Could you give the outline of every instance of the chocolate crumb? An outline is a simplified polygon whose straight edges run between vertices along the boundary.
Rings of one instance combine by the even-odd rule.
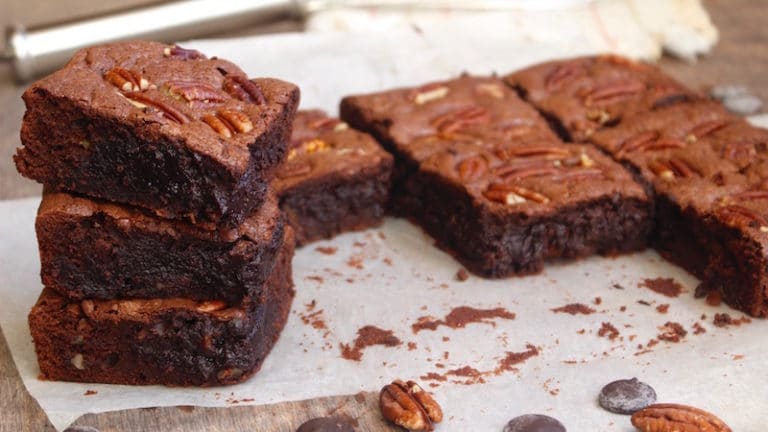
[[[469,277],[469,273],[463,268],[462,268],[457,271],[456,275],[456,279],[461,282],[466,281]]]
[[[567,305],[552,309],[550,311],[557,313],[565,313],[573,315],[581,314],[585,315],[589,315],[596,312],[594,309],[584,304],[580,303],[573,303]]]
[[[357,332],[358,337],[355,340],[352,345],[348,344],[339,344],[343,358],[348,360],[359,361],[362,359],[362,352],[365,348],[376,345],[381,345],[389,347],[397,346],[402,344],[401,340],[395,336],[391,330],[385,330],[371,325],[360,328]]]
[[[750,323],[752,319],[750,319],[745,316],[741,318],[737,319],[733,319],[728,313],[718,313],[714,315],[713,323],[714,325],[721,328],[727,327],[731,325],[740,326],[741,324]]]
[[[336,253],[338,248],[334,247],[325,247],[319,246],[315,248],[315,250],[323,254],[328,255],[332,255]]]
[[[713,290],[708,293],[706,297],[706,303],[711,306],[716,307],[720,305],[721,303],[721,295],[719,291],[715,291]]]
[[[663,331],[657,336],[658,340],[669,342],[678,343],[683,338],[687,335],[687,332],[680,323],[668,321],[664,326],[659,329]]]
[[[662,305],[658,305],[656,308],[657,311],[662,314],[666,314],[668,312],[670,305],[668,304],[660,304]]]
[[[659,294],[669,297],[678,297],[683,291],[683,286],[678,282],[671,278],[655,278],[653,279],[645,279],[637,286],[647,288]]]

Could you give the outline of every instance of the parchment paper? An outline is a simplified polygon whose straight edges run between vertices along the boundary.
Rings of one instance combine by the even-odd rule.
[[[84,413],[152,406],[187,405],[216,406],[260,404],[377,390],[392,378],[415,378],[435,393],[447,416],[439,431],[499,431],[509,418],[524,413],[538,412],[556,416],[572,431],[630,431],[629,418],[604,412],[595,401],[600,388],[611,380],[636,376],[656,387],[660,401],[686,403],[717,413],[737,432],[762,431],[768,399],[768,365],[764,351],[768,323],[760,320],[724,328],[712,325],[713,314],[725,312],[738,319],[743,315],[724,306],[712,307],[691,295],[698,281],[650,251],[617,258],[595,257],[571,263],[552,264],[539,276],[490,281],[472,276],[462,283],[455,278],[460,266],[407,221],[391,219],[379,229],[345,235],[298,251],[293,264],[297,294],[287,328],[258,375],[239,386],[210,389],[180,389],[41,382],[25,317],[41,290],[37,249],[33,226],[38,199],[0,202],[0,275],[0,324],[22,379],[56,427],[61,429]],[[467,68],[476,73],[502,72],[545,58],[589,52],[577,39],[566,45],[507,45],[502,52],[492,42],[474,49],[435,46],[422,34],[407,32],[363,39],[344,35],[285,35],[259,39],[199,42],[189,46],[239,62],[254,76],[278,76],[301,84],[305,107],[319,106],[333,111],[341,95],[449,77]],[[483,309],[502,308],[516,314],[515,320],[495,319],[455,329],[444,326],[414,334],[411,327],[421,316],[442,319],[459,305]],[[374,346],[363,350],[360,362],[341,358],[341,345],[353,343],[358,329],[369,324],[390,331],[403,342],[397,347]],[[671,277],[686,287],[684,293],[672,299],[638,286],[642,279]],[[667,322],[679,322],[688,333],[679,343],[661,341],[645,353],[648,341],[657,337]],[[506,371],[496,371],[506,354],[530,351],[529,343],[540,353]],[[583,303],[597,311],[589,315],[570,315],[550,310],[572,303]],[[478,378],[445,374],[467,366],[485,374]],[[610,323],[620,332],[614,340],[598,334],[604,323]],[[420,378],[431,373],[445,378],[445,382]],[[337,248],[333,254],[319,252],[316,247]],[[657,306],[669,304],[667,313],[658,312]],[[694,334],[696,322],[707,332]],[[84,396],[89,389],[98,394]]]

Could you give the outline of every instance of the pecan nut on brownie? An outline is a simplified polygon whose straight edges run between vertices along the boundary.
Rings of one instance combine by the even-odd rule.
[[[67,190],[102,199],[144,207],[164,217],[187,217],[193,220],[238,224],[262,202],[271,170],[284,160],[292,119],[300,97],[296,85],[274,79],[249,80],[236,65],[220,59],[208,58],[196,51],[154,42],[132,41],[92,47],[80,51],[60,70],[33,84],[23,95],[27,108],[21,130],[22,146],[15,155],[16,168],[24,175],[59,190]]]
[[[632,168],[656,195],[657,228],[653,241],[654,246],[668,259],[682,266],[703,280],[700,291],[718,290],[726,303],[755,316],[768,316],[768,276],[765,271],[768,266],[768,219],[768,172],[765,161],[768,148],[768,131],[750,125],[742,119],[729,114],[715,102],[676,105],[634,116],[631,121],[596,133],[590,138],[592,142]]]
[[[270,193],[263,205],[235,228],[206,227],[181,220],[163,219],[137,208],[74,195],[63,192],[45,192],[39,209],[36,224],[41,261],[41,277],[44,285],[69,298],[78,299],[106,299],[182,297],[197,300],[220,299],[229,305],[239,303],[245,297],[257,295],[272,269],[283,240],[284,219],[279,210],[276,198]]]
[[[320,239],[327,238],[346,231],[363,229],[379,225],[383,219],[388,200],[393,164],[393,157],[381,148],[375,140],[365,133],[348,128],[347,124],[318,110],[310,110],[297,112],[287,160],[277,173],[274,185],[280,197],[280,205],[296,234],[298,245]]]
[[[45,289],[30,313],[29,320],[42,378],[52,380],[139,385],[201,386],[228,385],[243,381],[256,372],[277,340],[287,319],[294,292],[291,275],[291,262],[294,244],[291,233],[287,231],[286,238],[278,259],[260,295],[235,306],[228,306],[219,300],[201,301],[180,298],[162,299],[108,300],[70,300],[49,289]]]
[[[595,131],[616,125],[636,112],[642,112],[685,101],[702,99],[702,96],[687,89],[652,65],[637,62],[614,55],[605,55],[590,57],[580,57],[537,64],[506,76],[505,81],[519,91],[523,96],[546,116],[567,140],[579,142],[584,141]]]
[[[545,259],[580,257],[595,253],[613,253],[643,249],[651,226],[651,203],[643,188],[633,180],[629,172],[591,146],[566,144],[560,141],[539,114],[496,78],[464,76],[454,80],[428,84],[419,88],[399,89],[370,95],[348,96],[341,103],[342,118],[354,127],[370,132],[395,154],[400,166],[393,199],[398,212],[415,220],[472,271],[484,276],[498,277],[539,271]]]

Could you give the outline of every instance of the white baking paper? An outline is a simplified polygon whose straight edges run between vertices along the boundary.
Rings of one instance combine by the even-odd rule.
[[[762,431],[768,399],[768,366],[764,349],[768,322],[761,320],[723,329],[712,325],[713,314],[725,312],[738,319],[743,315],[724,306],[712,307],[691,295],[698,281],[650,251],[616,258],[595,257],[570,263],[554,263],[538,276],[487,281],[473,276],[461,283],[455,278],[460,266],[419,230],[403,220],[388,219],[380,229],[345,235],[298,250],[293,264],[297,294],[287,327],[259,374],[245,383],[223,389],[190,389],[41,382],[25,317],[41,289],[37,248],[33,226],[38,199],[0,202],[0,275],[0,324],[24,384],[59,430],[84,413],[142,407],[180,405],[217,406],[263,404],[376,390],[392,378],[415,378],[434,393],[447,414],[440,431],[499,431],[510,417],[536,411],[557,417],[572,431],[631,431],[628,418],[604,412],[595,404],[601,386],[615,379],[637,376],[655,387],[661,401],[691,404],[718,414],[737,432]],[[507,45],[502,52],[491,42],[474,48],[438,47],[422,34],[405,32],[399,35],[359,38],[336,34],[279,36],[257,39],[200,42],[187,45],[242,63],[252,76],[279,76],[302,85],[304,105],[334,110],[339,97],[349,92],[368,91],[450,77],[465,68],[477,73],[507,70],[546,58],[590,51],[578,41],[558,46]],[[414,334],[411,327],[420,317],[444,318],[455,306],[489,309],[501,307],[516,314],[515,320],[497,319],[456,329],[443,327]],[[359,362],[341,358],[341,345],[353,343],[358,329],[369,324],[390,331],[404,343],[395,347],[376,346],[365,349]],[[637,286],[643,279],[668,276],[680,282],[687,292],[672,299]],[[680,343],[661,342],[649,352],[637,347],[656,337],[668,321],[680,323],[689,333]],[[486,372],[481,383],[465,384],[466,377],[448,376],[444,383],[418,378],[431,373],[441,374],[467,366]],[[507,372],[493,373],[508,352],[524,352],[529,344],[541,352]],[[590,315],[556,314],[550,309],[581,302],[598,311]],[[603,323],[610,323],[621,333],[614,341],[598,335]],[[318,310],[326,328],[312,325]],[[334,254],[318,252],[317,247],[337,248]],[[694,323],[699,323],[707,333],[694,334]],[[670,305],[666,315],[656,310],[663,304]],[[98,394],[84,396],[89,389]]]

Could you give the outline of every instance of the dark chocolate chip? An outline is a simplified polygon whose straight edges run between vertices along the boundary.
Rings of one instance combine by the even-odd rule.
[[[503,432],[566,432],[566,428],[557,420],[549,416],[537,414],[528,414],[516,417],[509,421],[507,425],[504,427]]]
[[[652,387],[634,378],[627,380],[618,380],[610,383],[603,387],[600,393],[598,401],[603,408],[611,412],[621,414],[632,414],[656,402],[657,395]]]
[[[296,432],[355,432],[353,426],[341,418],[335,417],[320,417],[311,419],[299,426]]]

